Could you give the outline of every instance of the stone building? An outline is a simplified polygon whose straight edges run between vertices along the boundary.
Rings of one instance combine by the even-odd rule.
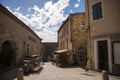
[[[0,4],[0,70],[2,70],[2,69],[15,66],[21,63],[24,58],[24,56],[33,55],[31,54],[36,54],[40,55],[41,53],[41,43],[42,45],[41,41],[42,39],[37,36],[30,28],[16,17],[13,14]]]
[[[68,56],[69,60],[68,58],[69,63],[73,63],[71,64],[75,63],[79,64],[81,66],[85,66],[86,64],[86,60],[87,56],[86,58],[87,50],[87,30],[82,26],[81,25],[81,24],[85,24],[86,23],[85,20],[85,13],[76,13],[74,14],[70,14],[68,18],[64,21],[62,25],[58,31],[58,46],[59,50],[63,50],[67,49],[69,52],[70,50],[73,51],[68,53],[69,58]]]
[[[119,6],[120,0],[85,0],[86,4],[86,9],[87,23],[86,27],[87,25],[89,28],[89,48],[88,50],[89,54],[89,58],[87,66],[88,68],[93,69],[100,71],[103,70],[107,70],[111,73],[115,74],[116,75],[120,75],[120,21],[120,8]]]
[[[45,51],[44,55],[43,59],[44,58],[43,60],[45,61],[49,61],[50,59],[51,57],[52,59],[53,52],[58,49],[58,45],[57,44],[59,43],[55,42],[43,42],[44,46],[45,46],[45,50],[43,51]]]
[[[47,46],[49,48],[49,52],[48,53],[50,54],[54,52],[56,49],[57,51],[58,45],[57,44],[59,43],[55,42],[43,42],[43,44]]]

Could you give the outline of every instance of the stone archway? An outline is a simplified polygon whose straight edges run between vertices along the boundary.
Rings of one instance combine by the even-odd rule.
[[[16,44],[12,41],[4,41],[2,44],[0,55],[0,69],[6,68],[9,67],[14,66],[16,62]]]

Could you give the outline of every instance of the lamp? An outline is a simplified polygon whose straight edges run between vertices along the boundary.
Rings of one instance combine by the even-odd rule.
[[[84,29],[88,30],[89,28],[89,26],[85,26],[85,25],[84,21],[82,21],[80,22],[80,26],[83,30]]]
[[[82,29],[85,25],[83,21],[81,21],[80,24],[80,25]]]

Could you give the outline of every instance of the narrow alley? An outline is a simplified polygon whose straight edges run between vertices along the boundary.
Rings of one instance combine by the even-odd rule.
[[[60,68],[53,65],[49,62],[45,63],[44,63],[42,71],[40,73],[36,73],[28,75],[29,76],[24,76],[24,80],[102,80],[102,78],[101,73],[93,71],[91,71],[85,72],[85,70],[78,67],[75,67],[71,68],[73,67],[67,68]],[[120,78],[119,77],[111,76],[110,75],[110,80],[120,80]],[[13,79],[16,80],[18,79]]]
[[[120,6],[120,0],[0,0],[0,80],[120,80],[120,9],[119,4]]]

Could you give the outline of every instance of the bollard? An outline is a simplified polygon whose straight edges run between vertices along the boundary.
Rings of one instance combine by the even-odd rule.
[[[86,66],[85,69],[85,71],[88,71],[88,66]]]
[[[102,73],[102,80],[109,80],[109,76],[107,71],[103,70]]]
[[[17,76],[17,80],[23,80],[23,69],[21,67],[18,71]]]

